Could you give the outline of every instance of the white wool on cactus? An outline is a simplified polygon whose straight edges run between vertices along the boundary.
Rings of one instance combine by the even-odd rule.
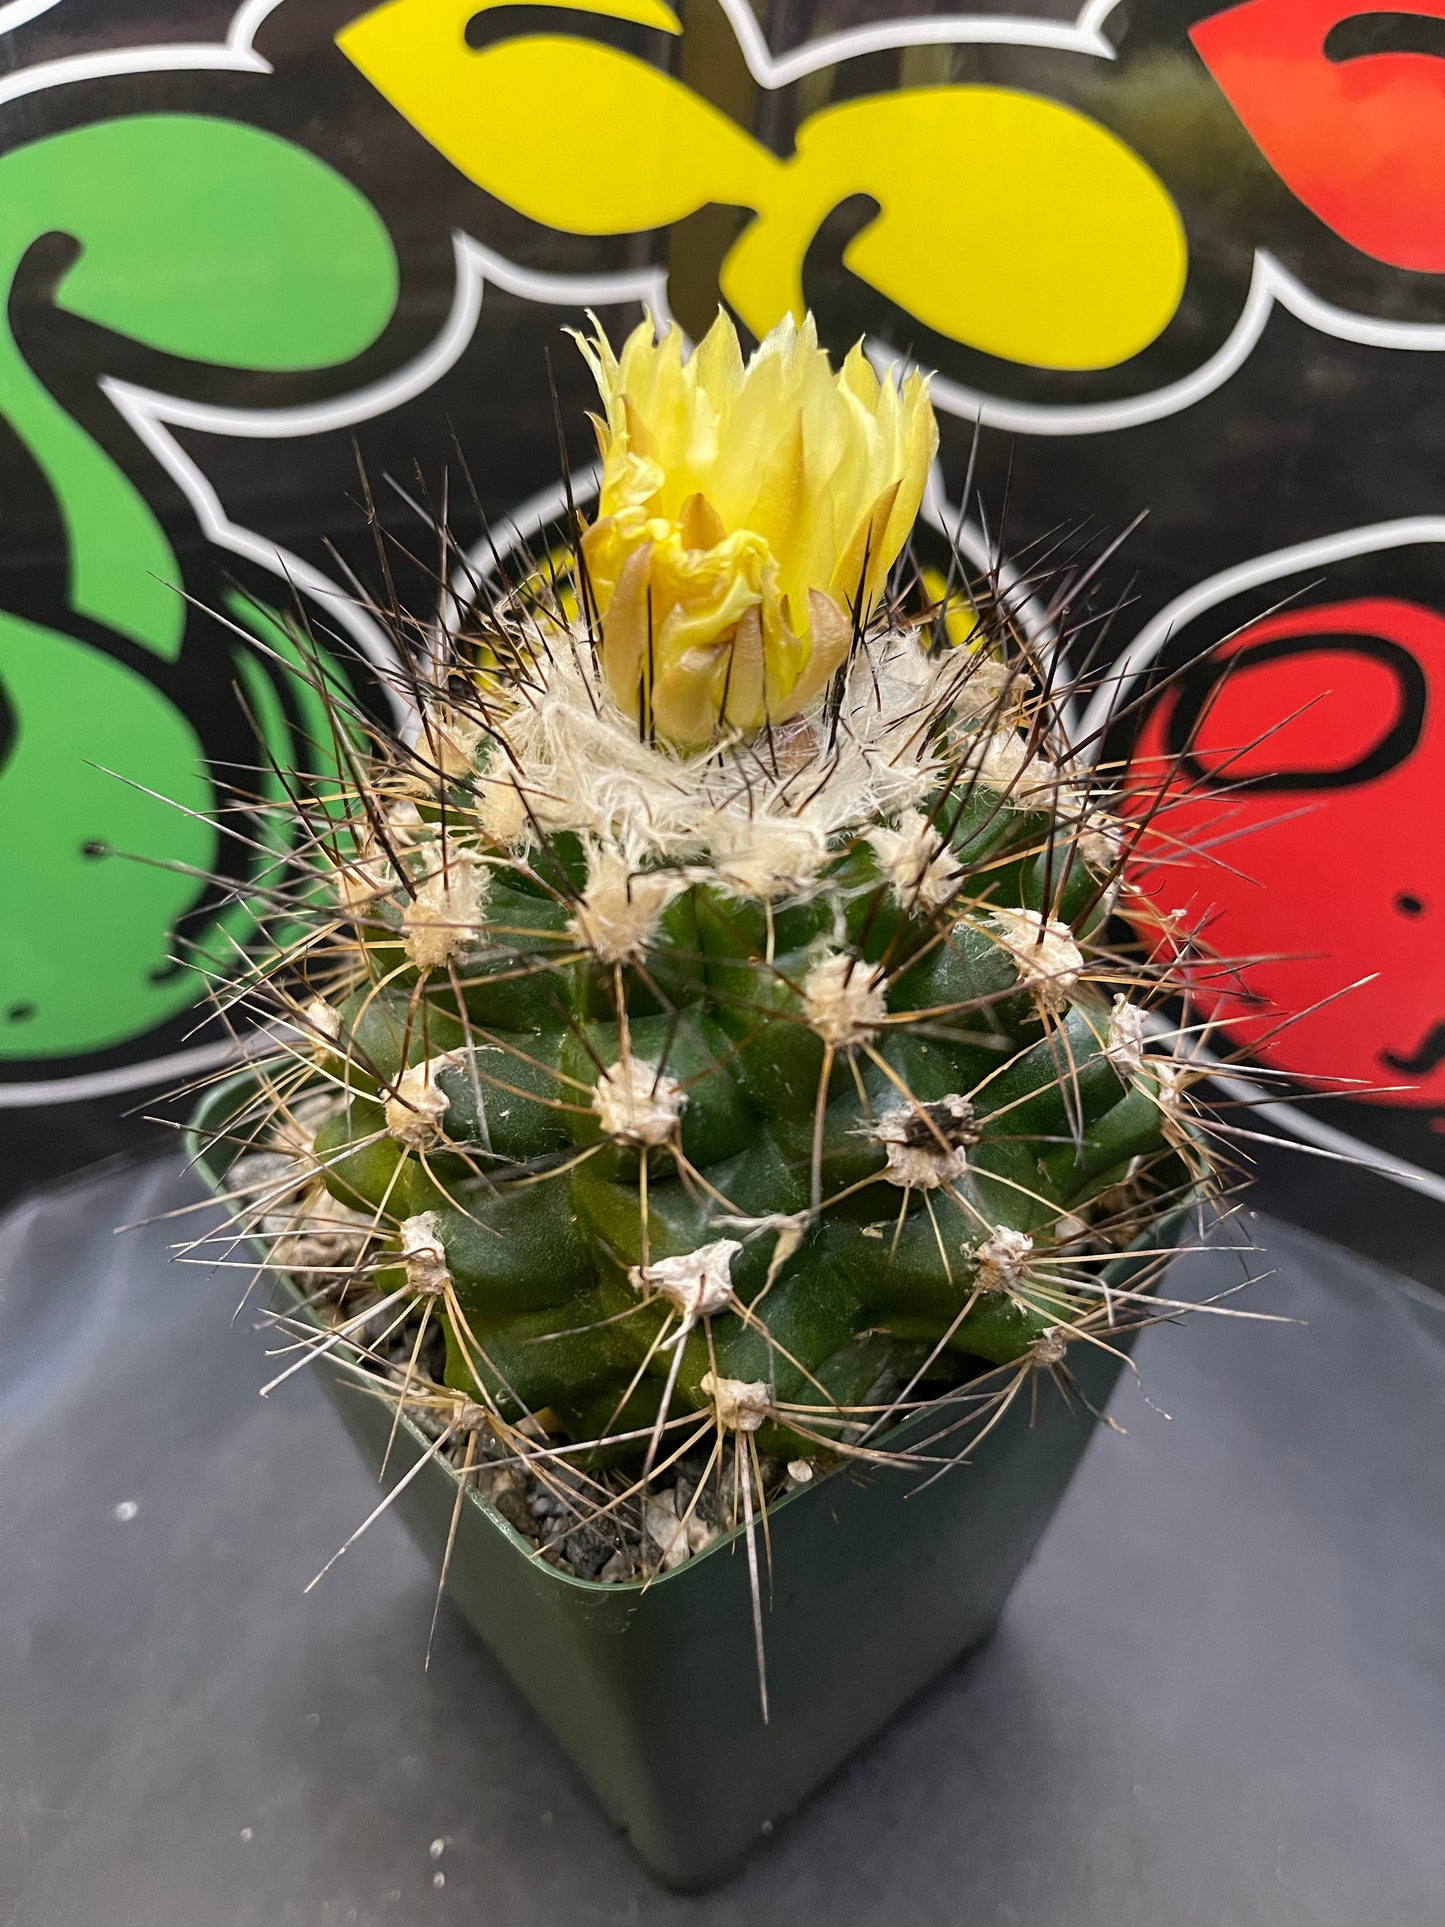
[[[682,1323],[672,1342],[680,1342],[701,1319],[725,1311],[732,1301],[731,1262],[743,1246],[734,1239],[717,1240],[686,1254],[679,1254],[629,1269],[629,1280],[637,1290],[655,1292],[669,1299],[682,1314]]]
[[[1157,1079],[1157,1100],[1162,1131],[1166,1142],[1175,1150],[1190,1158],[1196,1149],[1191,1139],[1190,1108],[1187,1095],[1191,1076],[1187,1067],[1172,1060],[1151,1057],[1144,1059],[1144,1069]]]
[[[718,1376],[709,1371],[699,1380],[701,1392],[712,1399],[718,1423],[722,1428],[741,1433],[750,1433],[759,1430],[768,1417],[771,1403],[770,1389],[766,1381],[744,1381]]]
[[[870,830],[866,835],[890,884],[896,903],[907,912],[919,909],[931,912],[941,908],[955,893],[964,873],[962,866],[951,854],[934,824],[920,810],[903,811],[896,829],[882,826]]]
[[[443,1137],[443,1122],[451,1101],[435,1080],[442,1070],[453,1066],[459,1061],[454,1053],[444,1053],[413,1065],[402,1074],[385,1106],[386,1125],[390,1135],[409,1150],[424,1152],[434,1149]]]
[[[380,851],[362,851],[337,863],[332,873],[332,881],[340,905],[345,913],[364,910],[391,892],[398,880],[388,855]]]
[[[466,776],[476,765],[483,732],[481,722],[460,714],[443,705],[436,705],[423,718],[417,741],[417,749],[448,780]]]
[[[828,858],[828,842],[819,824],[770,812],[748,817],[731,810],[715,811],[702,826],[718,881],[733,894],[769,900],[806,891],[815,881]]]
[[[951,1094],[929,1103],[903,1104],[884,1111],[877,1120],[874,1134],[887,1150],[886,1180],[901,1188],[937,1189],[955,1182],[965,1174],[968,1164],[968,1149],[980,1137],[973,1104],[963,1095]]]
[[[1124,1081],[1131,1081],[1141,1069],[1144,1058],[1143,1048],[1147,1018],[1147,1012],[1120,993],[1114,997],[1104,1049],[1104,1056]]]
[[[339,1039],[341,1028],[341,1016],[334,1006],[323,997],[317,996],[310,999],[302,1011],[303,1029],[311,1037],[333,1043]]]
[[[590,851],[587,885],[569,926],[570,933],[602,963],[613,964],[639,962],[644,958],[660,917],[685,885],[676,874],[634,870],[617,848],[598,844]]]
[[[952,713],[958,722],[987,722],[1000,727],[1017,714],[1020,700],[1026,692],[1026,680],[1019,671],[977,647],[963,646],[944,659],[952,663],[956,682],[951,702]]]
[[[448,964],[478,942],[487,874],[472,851],[449,844],[445,849],[437,841],[418,851],[418,865],[423,877],[402,915],[402,945],[410,962],[423,976]]]
[[[1045,1010],[1056,1012],[1066,1007],[1084,969],[1084,960],[1069,926],[1030,909],[999,906],[989,910],[991,933],[1011,957],[1022,981]]]
[[[594,1087],[589,1104],[609,1136],[641,1146],[657,1147],[672,1139],[689,1098],[676,1079],[660,1071],[657,1065],[630,1055],[603,1070]]]
[[[1026,736],[1010,728],[981,737],[965,752],[963,782],[970,778],[1021,806],[1049,807],[1056,795],[1062,777],[1059,768],[1046,757],[1030,749]]]
[[[888,1014],[881,969],[842,952],[825,957],[807,973],[802,988],[804,1015],[811,1029],[832,1049],[844,1049],[871,1042]]]
[[[1036,1368],[1051,1370],[1061,1364],[1067,1354],[1068,1338],[1065,1328],[1057,1325],[1046,1328],[1033,1343],[1027,1355],[1030,1363]]]
[[[763,851],[777,852],[785,835],[794,866],[841,834],[917,807],[958,749],[933,722],[990,713],[1012,674],[990,658],[959,650],[931,658],[911,632],[891,632],[869,642],[844,674],[835,725],[794,726],[747,743],[725,735],[710,755],[690,755],[639,735],[637,722],[596,679],[586,629],[549,618],[524,694],[499,707],[493,730],[508,742],[508,765],[481,774],[498,795],[514,781],[538,826],[547,831],[569,830],[610,843],[630,859],[694,860],[709,852],[743,860],[755,825],[765,824]]]
[[[534,842],[536,833],[534,826],[535,806],[518,781],[509,774],[476,778],[474,786],[478,801],[478,822],[484,834],[495,844],[518,851]]]
[[[1076,839],[1076,846],[1080,857],[1092,874],[1100,879],[1116,877],[1124,854],[1124,829],[1114,818],[1096,809],[1090,809],[1081,817]]]
[[[409,797],[403,797],[389,803],[384,810],[388,837],[395,844],[404,846],[415,841],[424,834],[427,826],[415,801]]]
[[[421,1296],[436,1297],[445,1293],[452,1284],[441,1236],[439,1220],[435,1212],[427,1211],[404,1219],[400,1225],[401,1252],[409,1289]]]
[[[1035,1248],[1032,1236],[1008,1227],[997,1227],[973,1251],[976,1289],[991,1294],[1010,1293],[1019,1289],[1027,1279]]]

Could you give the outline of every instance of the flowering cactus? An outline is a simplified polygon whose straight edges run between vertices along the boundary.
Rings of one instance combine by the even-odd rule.
[[[647,1481],[663,1454],[741,1440],[798,1468],[821,1456],[883,1453],[901,1414],[982,1380],[1002,1402],[1040,1373],[1067,1382],[1069,1349],[1130,1320],[1102,1276],[1200,1177],[1182,1069],[1146,1049],[1146,1004],[1165,988],[1108,943],[1124,858],[1119,830],[1056,736],[1029,659],[1000,606],[980,596],[962,642],[936,606],[909,620],[885,591],[917,511],[937,437],[923,381],[878,379],[857,351],[833,374],[810,326],[785,322],[746,365],[723,318],[693,353],[645,323],[616,357],[602,338],[582,343],[603,399],[601,511],[575,542],[570,592],[536,578],[466,624],[447,665],[422,682],[413,737],[381,746],[314,832],[331,877],[308,944],[284,957],[291,1060],[266,1080],[261,1132],[290,1151],[300,1203],[286,1233],[340,1220],[354,1241],[342,1285],[420,1321],[404,1370],[342,1322],[387,1394],[453,1432],[487,1431]],[[424,1370],[426,1329],[444,1334],[445,1361]]]

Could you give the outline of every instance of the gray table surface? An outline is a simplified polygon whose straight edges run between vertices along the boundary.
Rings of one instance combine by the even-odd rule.
[[[670,1897],[641,1872],[482,1647],[446,1612],[429,1673],[422,1669],[433,1581],[402,1529],[385,1517],[309,1598],[301,1587],[373,1505],[375,1492],[318,1388],[297,1377],[263,1405],[264,1341],[250,1319],[230,1320],[238,1277],[168,1264],[169,1226],[113,1238],[110,1226],[168,1209],[194,1194],[173,1164],[77,1184],[19,1207],[0,1227],[0,1919],[17,1927],[317,1927],[338,1923],[825,1927],[1440,1927],[1445,1920],[1445,1302],[1267,1219],[1247,1227],[1267,1247],[1249,1305],[1306,1322],[1257,1325],[1204,1317],[1146,1332],[1138,1353],[1146,1393],[1126,1381],[1111,1408],[1128,1436],[1101,1434],[990,1648],[944,1677],[769,1842],[735,1884],[701,1900]],[[1199,1296],[1240,1276],[1240,1256],[1219,1251],[1176,1266],[1174,1288]]]

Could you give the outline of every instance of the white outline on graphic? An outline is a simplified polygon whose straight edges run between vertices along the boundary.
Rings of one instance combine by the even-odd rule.
[[[230,520],[210,480],[168,433],[165,399],[112,377],[101,377],[98,387],[188,498],[203,534],[216,546],[256,562],[325,606],[382,676],[382,685],[398,722],[404,714],[394,685],[398,662],[383,631],[356,602],[327,575],[280,545]]]
[[[1301,1141],[1330,1158],[1364,1168],[1389,1181],[1418,1189],[1440,1202],[1445,1202],[1445,1178],[1394,1154],[1378,1149],[1327,1123],[1283,1097],[1275,1096],[1232,1069],[1230,1065],[1197,1041],[1191,1040],[1186,1054],[1189,1065],[1200,1070],[1224,1096],[1288,1130]],[[1161,1012],[1146,1013],[1146,1029],[1154,1038],[1170,1043],[1178,1042],[1178,1028]]]
[[[520,299],[545,305],[587,307],[601,307],[636,301],[650,307],[661,323],[671,319],[666,296],[667,271],[661,264],[609,273],[582,275],[543,272],[521,267],[471,237],[465,237],[470,253],[485,278]]]
[[[1445,324],[1401,322],[1358,315],[1318,298],[1266,250],[1258,249],[1244,306],[1227,339],[1204,364],[1176,382],[1138,396],[1100,403],[1038,404],[1004,399],[945,377],[934,377],[934,398],[942,412],[1008,432],[1042,435],[1076,435],[1114,432],[1165,418],[1192,406],[1230,380],[1255,349],[1276,305],[1317,332],[1358,345],[1408,352],[1445,352]],[[1119,0],[1089,0],[1073,22],[992,15],[944,15],[873,23],[840,31],[780,56],[772,55],[747,0],[719,0],[750,72],[760,87],[774,92],[812,72],[886,48],[942,44],[1005,44],[1046,48],[1111,61],[1118,56],[1102,30]],[[260,25],[286,0],[248,0],[235,16],[225,42],[164,46],[64,57],[0,79],[0,105],[29,93],[90,78],[154,71],[190,69],[273,71],[252,44]],[[483,248],[496,279],[525,299],[602,301],[625,276],[536,275]]]
[[[1184,591],[1153,618],[1115,662],[1083,713],[1081,741],[1101,745],[1110,719],[1121,705],[1129,685],[1139,678],[1174,635],[1205,610],[1238,593],[1307,569],[1368,554],[1426,543],[1445,543],[1445,517],[1422,515],[1353,528],[1282,548],[1225,569]]]
[[[920,515],[982,575],[997,575],[1002,599],[1034,643],[1044,645],[1055,640],[1037,597],[1021,589],[1019,571],[1003,559],[986,530],[948,497],[941,460],[934,460],[920,506]]]
[[[946,412],[1005,432],[1060,436],[1114,432],[1159,420],[1187,409],[1224,385],[1249,359],[1260,340],[1276,305],[1321,334],[1360,345],[1395,351],[1445,353],[1445,324],[1395,323],[1352,314],[1313,295],[1264,249],[1256,251],[1249,290],[1238,320],[1220,349],[1180,381],[1135,397],[1107,402],[1070,405],[1033,404],[1003,400],[936,374],[931,385],[935,403]]]
[[[1120,0],[1089,0],[1074,21],[1000,15],[942,15],[878,21],[815,39],[782,56],[772,54],[748,0],[719,0],[753,79],[763,88],[774,92],[811,73],[868,53],[913,46],[971,44],[1006,44],[1042,47],[1114,60],[1117,54],[1101,30]]]
[[[565,483],[550,484],[501,517],[500,525],[478,539],[459,562],[448,580],[445,596],[450,614],[442,617],[443,628],[451,629],[481,585],[495,578],[509,556],[516,554],[541,528],[561,519],[567,510],[569,498],[574,506],[591,501],[597,493],[601,476],[600,463],[595,462],[572,471]]]
[[[243,410],[186,400],[130,384],[111,382],[109,387],[123,392],[129,404],[167,426],[244,439],[289,438],[329,432],[384,414],[427,391],[450,370],[468,345],[481,313],[484,284],[468,238],[458,233],[452,236],[456,273],[456,287],[451,309],[442,330],[426,348],[401,370],[364,388],[322,402],[282,408]]]
[[[573,505],[593,499],[600,481],[600,463],[594,462],[574,470],[565,481],[548,485],[502,516],[498,525],[478,539],[453,568],[444,590],[438,620],[443,630],[450,630],[480,586],[495,576],[499,566],[526,544],[536,532],[565,514],[570,496]],[[658,326],[667,327],[672,319],[667,301],[666,269],[658,265],[606,275],[574,276],[544,273],[519,267],[479,243],[469,240],[471,254],[486,279],[517,297],[537,304],[586,309],[635,302],[650,310]]]
[[[0,34],[7,33],[38,18],[59,4],[61,0],[6,0],[6,4],[0,4]]]

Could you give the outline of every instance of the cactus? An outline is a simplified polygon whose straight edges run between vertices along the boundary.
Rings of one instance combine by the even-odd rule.
[[[600,511],[562,560],[467,614],[446,660],[417,668],[412,738],[383,744],[311,829],[329,881],[308,941],[271,972],[291,1033],[247,1128],[294,1160],[282,1265],[342,1308],[330,1320],[383,1391],[445,1441],[486,1432],[637,1489],[685,1451],[764,1453],[806,1478],[809,1460],[884,1455],[902,1414],[984,1384],[977,1423],[1040,1374],[1068,1384],[1068,1352],[1136,1319],[1101,1279],[1206,1173],[1180,1067],[1147,1049],[1146,1006],[1171,987],[1109,938],[1126,859],[1122,833],[1058,736],[1053,698],[1000,598],[979,584],[961,625],[956,597],[910,618],[887,584],[915,518],[936,441],[924,383],[880,381],[856,351],[834,375],[808,324],[785,322],[747,367],[723,319],[692,355],[646,322],[617,359],[602,339],[583,343],[603,397]],[[399,1363],[374,1336],[409,1318]]]

